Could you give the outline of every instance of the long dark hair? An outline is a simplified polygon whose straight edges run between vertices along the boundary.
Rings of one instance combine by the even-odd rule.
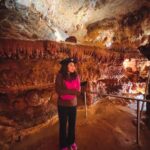
[[[61,73],[63,78],[63,79],[68,80],[73,80],[77,78],[77,74],[78,75],[76,71],[72,73],[68,74],[68,64],[63,64],[60,69],[59,73]]]

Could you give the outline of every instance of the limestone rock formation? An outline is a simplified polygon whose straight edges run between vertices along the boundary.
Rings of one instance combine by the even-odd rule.
[[[38,1],[30,0],[13,0],[0,0],[0,37],[30,39],[47,39],[51,40],[64,41],[67,37],[72,35],[77,37],[78,42],[83,43],[95,43],[109,47],[112,43],[131,42],[147,43],[149,39],[148,38],[150,34],[150,30],[149,26],[150,20],[149,10],[150,4],[148,0],[88,0],[65,1],[61,0],[36,0]]]

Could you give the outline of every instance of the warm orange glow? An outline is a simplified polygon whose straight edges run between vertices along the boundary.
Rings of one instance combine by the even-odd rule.
[[[125,59],[123,63],[123,65],[124,69],[131,68],[132,68],[133,73],[134,72],[137,71],[137,63],[136,59]]]

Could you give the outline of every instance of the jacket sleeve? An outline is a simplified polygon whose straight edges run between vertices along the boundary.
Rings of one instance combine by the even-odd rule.
[[[56,78],[55,85],[55,89],[58,95],[63,95],[67,94],[72,95],[78,95],[81,93],[77,90],[67,89],[65,85],[63,83],[62,75],[60,74],[58,74]]]

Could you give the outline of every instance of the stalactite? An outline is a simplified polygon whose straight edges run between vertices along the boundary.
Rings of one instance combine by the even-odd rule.
[[[109,52],[107,53],[105,52],[104,54],[103,50],[97,47],[82,45],[76,44],[78,45],[66,43],[60,43],[52,41],[44,41],[40,40],[34,41],[16,40],[10,39],[0,39],[0,55],[1,57],[10,58],[10,57],[16,59],[16,58],[20,59],[25,58],[29,59],[32,58],[36,59],[41,58],[48,58],[50,57],[45,55],[47,54],[51,54],[53,56],[51,57],[57,58],[60,52],[65,53],[69,56],[79,56],[81,60],[85,59],[86,57],[90,57],[92,56],[97,62],[104,61],[110,61],[110,57],[112,60],[115,56],[115,55],[112,51],[110,56]],[[109,59],[102,58],[101,56],[106,57]]]

